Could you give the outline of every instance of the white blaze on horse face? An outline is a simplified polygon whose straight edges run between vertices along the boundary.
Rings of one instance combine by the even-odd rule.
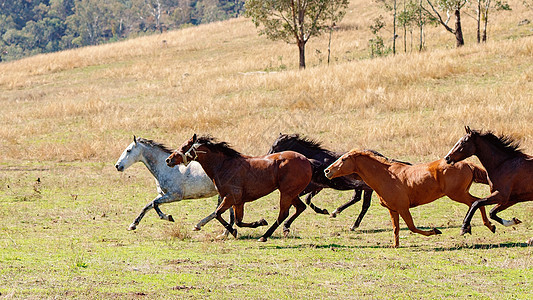
[[[141,151],[140,152],[140,147],[138,144],[137,146],[135,142],[132,142],[123,152],[115,165],[118,171],[122,172],[133,164],[141,160],[139,158]]]
[[[456,143],[446,155],[445,158],[449,158],[452,153],[456,151],[457,151],[457,150],[461,144],[463,140],[466,137],[463,137],[459,139]],[[452,163],[452,164],[456,162],[454,161],[450,162]]]

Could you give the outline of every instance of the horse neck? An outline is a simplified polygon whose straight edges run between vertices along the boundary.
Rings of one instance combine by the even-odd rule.
[[[144,164],[149,170],[156,179],[159,179],[162,174],[166,171],[168,171],[168,167],[165,161],[170,154],[156,147],[151,147],[144,145],[143,151],[141,156],[141,160]]]
[[[367,155],[361,155],[356,158],[357,174],[370,186],[374,189],[379,186],[378,183],[383,181],[380,179],[386,178],[390,178],[389,174],[390,174],[389,168],[391,165],[391,163],[383,161],[374,157]]]
[[[500,149],[496,146],[488,142],[481,138],[477,138],[476,149],[474,155],[476,155],[483,166],[484,166],[488,173],[491,173],[497,168],[506,160],[513,157],[510,154],[506,153]]]
[[[220,152],[215,152],[208,150],[204,153],[197,153],[199,154],[196,160],[200,164],[207,175],[213,180],[217,180],[218,176],[221,172],[227,174],[228,170],[222,168],[225,161],[229,159],[233,159],[234,158]]]

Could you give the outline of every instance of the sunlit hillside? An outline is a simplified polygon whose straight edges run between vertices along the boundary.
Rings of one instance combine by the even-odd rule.
[[[522,140],[527,153],[533,151],[533,24],[518,25],[523,19],[533,19],[533,11],[524,7],[519,0],[509,1],[513,11],[493,11],[489,25],[489,43],[476,45],[474,20],[463,16],[466,46],[456,50],[454,36],[440,27],[426,28],[426,50],[420,53],[398,46],[399,55],[369,59],[368,40],[372,37],[368,27],[377,15],[391,15],[372,1],[353,1],[346,16],[331,37],[331,64],[327,65],[328,34],[310,40],[307,49],[307,70],[298,71],[297,46],[270,41],[258,34],[250,19],[241,18],[117,43],[33,57],[0,65],[0,164],[15,164],[22,161],[63,161],[84,160],[113,162],[135,135],[153,139],[175,147],[195,133],[212,135],[233,145],[237,150],[254,155],[265,153],[277,134],[297,132],[322,141],[326,147],[337,150],[347,150],[354,147],[373,148],[388,156],[419,161],[442,157],[462,134],[464,125],[512,135]],[[392,36],[390,22],[382,34]]]

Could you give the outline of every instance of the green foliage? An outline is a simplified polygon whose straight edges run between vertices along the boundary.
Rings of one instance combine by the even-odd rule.
[[[259,0],[246,1],[246,15],[252,18],[252,20],[256,27],[261,27],[260,33],[273,40],[282,40],[288,43],[306,42],[311,37],[319,34],[325,29],[329,28],[332,22],[339,22],[343,17],[349,1],[345,0],[311,0],[303,1],[281,0],[271,0],[267,1]]]
[[[187,1],[163,0],[29,0],[25,1],[0,1],[0,60],[11,60],[33,54],[50,52],[89,45],[94,45],[147,33],[161,32],[167,29],[180,28],[188,23],[194,25],[216,21],[238,16],[242,12],[244,5],[244,0],[191,0]]]

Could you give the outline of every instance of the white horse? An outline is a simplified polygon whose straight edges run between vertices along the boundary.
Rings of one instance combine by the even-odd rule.
[[[180,165],[176,168],[171,168],[167,166],[165,160],[173,151],[161,144],[148,139],[138,138],[134,137],[133,142],[125,149],[115,165],[116,169],[120,172],[122,172],[136,162],[143,162],[155,178],[157,189],[159,195],[152,201],[145,206],[139,215],[129,227],[128,230],[135,230],[137,226],[147,211],[153,208],[158,214],[160,218],[166,220],[174,222],[172,215],[166,215],[157,207],[161,204],[184,200],[185,199],[194,199],[210,197],[218,194],[218,193],[212,181],[206,174],[199,163],[195,162],[191,162],[188,166]],[[217,216],[214,212],[203,219],[195,226],[194,230],[200,230],[202,226]],[[230,212],[230,222],[233,223],[234,218],[233,209]],[[223,235],[227,235],[226,231]]]

